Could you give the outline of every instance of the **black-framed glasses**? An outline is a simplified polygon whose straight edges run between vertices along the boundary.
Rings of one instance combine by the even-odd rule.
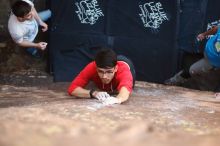
[[[115,68],[109,69],[103,69],[97,68],[97,72],[100,74],[105,75],[103,74],[109,75],[113,74],[115,72]]]

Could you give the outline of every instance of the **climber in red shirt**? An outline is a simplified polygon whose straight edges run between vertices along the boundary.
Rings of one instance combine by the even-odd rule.
[[[69,96],[70,95],[71,95],[83,98],[95,98],[101,101],[107,101],[109,105],[110,104],[119,104],[127,100],[128,99],[133,87],[135,80],[135,72],[134,67],[131,61],[124,56],[120,55],[118,57],[112,49],[102,49],[97,53],[95,57],[95,61],[92,62],[87,65],[78,75],[72,82],[68,89]],[[91,81],[94,82],[94,83],[97,87],[90,90],[86,89],[85,90],[86,85]],[[112,97],[112,93],[116,93],[116,97]]]

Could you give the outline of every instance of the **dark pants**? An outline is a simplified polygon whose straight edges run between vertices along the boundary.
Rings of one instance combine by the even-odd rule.
[[[180,75],[184,78],[186,78],[186,79],[191,77],[190,72],[189,74],[189,70],[192,64],[196,62],[202,58],[204,56],[201,54],[196,54],[192,53],[182,52],[181,57],[182,58],[181,67],[183,69],[183,73]]]
[[[134,88],[136,78],[136,74],[134,66],[131,60],[126,57],[122,55],[118,55],[117,58],[118,61],[123,61],[127,63],[129,65],[130,69],[133,79],[133,86]]]

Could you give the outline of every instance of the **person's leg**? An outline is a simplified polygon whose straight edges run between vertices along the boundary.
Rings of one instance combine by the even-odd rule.
[[[34,57],[37,58],[41,58],[41,54],[40,56],[38,49],[34,48],[28,48],[26,49],[27,53],[28,53]]]
[[[164,81],[164,84],[169,85],[180,85],[187,81],[187,80],[192,77],[191,76],[189,72],[190,68],[191,65],[197,61],[202,58],[202,54],[197,54],[185,52],[182,52],[181,57],[182,58],[181,65],[182,70],[181,70],[172,77]]]
[[[203,58],[203,54],[198,54],[185,52],[184,55],[182,63],[183,74],[182,72],[181,77],[182,77],[186,79],[190,78],[191,76],[189,72],[191,65],[198,61],[199,60]]]
[[[42,11],[38,13],[38,14],[42,21],[46,21],[50,18],[52,14],[50,10],[48,9],[49,10]]]
[[[122,55],[118,55],[117,58],[118,61],[124,61],[125,62],[129,65],[130,69],[133,79],[133,86],[134,88],[136,77],[136,73],[135,68],[131,60],[126,57]]]
[[[209,62],[207,59],[208,58],[204,58],[200,59],[200,60],[196,62],[192,65],[191,66],[189,71],[191,76],[199,75],[203,73],[206,73],[212,69],[213,69],[213,67]]]
[[[180,85],[187,81],[188,79],[189,78],[185,78],[181,76],[189,71],[187,71],[187,72],[183,70],[181,70],[172,77],[164,81],[164,84],[167,85]]]

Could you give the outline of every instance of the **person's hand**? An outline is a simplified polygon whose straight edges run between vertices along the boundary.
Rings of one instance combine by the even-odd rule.
[[[201,41],[206,38],[205,37],[204,33],[202,33],[198,35],[197,38],[198,41]]]
[[[102,101],[107,100],[105,99],[111,96],[106,92],[98,92],[93,96],[96,98],[100,101]]]
[[[218,41],[216,41],[215,46],[217,52],[220,52],[220,42]]]
[[[44,32],[48,30],[48,25],[46,23],[42,22],[41,21],[40,26],[42,26],[42,31]]]
[[[38,43],[37,44],[39,49],[44,50],[45,50],[46,46],[47,48],[47,43],[45,42],[40,42]]]
[[[107,97],[103,102],[104,105],[109,105],[116,104],[120,104],[121,102],[118,98],[110,96],[111,97]]]

